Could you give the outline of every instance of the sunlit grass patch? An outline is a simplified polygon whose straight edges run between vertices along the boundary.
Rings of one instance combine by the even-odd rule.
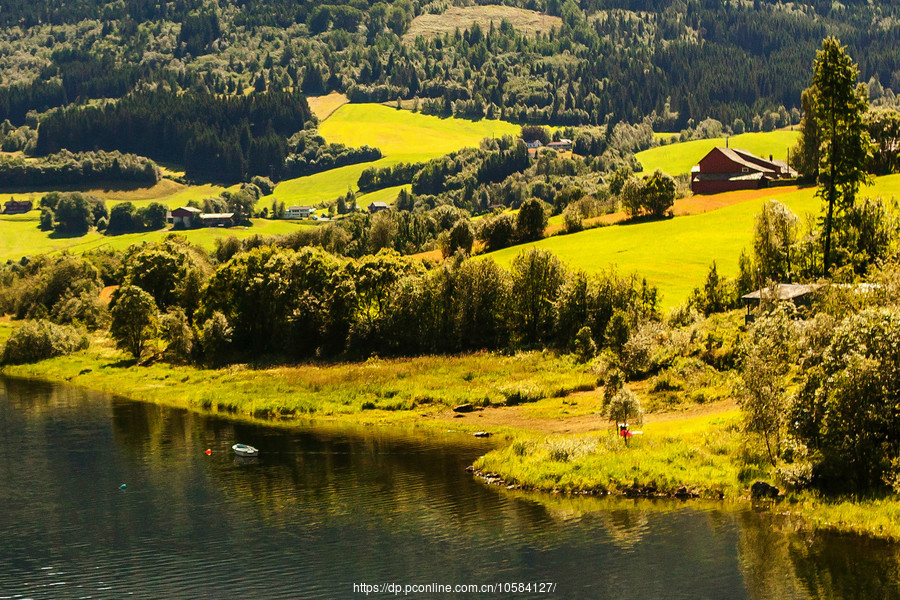
[[[407,42],[414,41],[418,36],[435,37],[446,33],[453,34],[457,29],[461,31],[470,29],[476,22],[483,31],[488,31],[492,23],[497,28],[505,19],[519,32],[525,35],[533,35],[539,32],[549,33],[552,28],[561,26],[562,20],[558,17],[547,15],[534,11],[510,6],[488,5],[479,6],[452,7],[441,14],[423,14],[413,20],[403,38]]]
[[[492,451],[477,461],[474,467],[486,472],[498,473],[507,482],[538,490],[555,490],[567,492],[621,492],[632,487],[651,488],[660,493],[673,493],[683,487],[709,497],[739,496],[745,486],[737,458],[740,442],[735,415],[727,414],[712,417],[688,418],[677,425],[673,422],[643,428],[643,434],[634,436],[628,445],[611,429],[584,435],[555,435],[539,438],[528,436],[516,438],[508,447]]]
[[[328,95],[313,97],[307,97],[308,104],[313,113],[321,122],[325,120],[336,110],[350,101],[344,94],[336,92],[332,92]]]
[[[783,202],[802,218],[807,213],[817,214],[821,205],[814,187],[798,187],[770,188],[765,194],[733,192],[708,197],[711,202],[719,198],[725,206],[702,214],[688,215],[657,221],[609,226],[567,235],[554,236],[531,244],[515,246],[488,255],[505,267],[526,245],[549,249],[571,267],[594,272],[616,265],[620,273],[638,273],[660,289],[664,310],[686,300],[693,289],[702,283],[710,265],[716,260],[719,275],[732,276],[737,274],[739,257],[742,250],[752,251],[753,224],[764,203],[773,198]],[[860,196],[900,196],[900,174],[875,178],[872,185],[861,189]],[[729,194],[742,199],[732,204],[728,202]]]
[[[487,352],[453,356],[426,356],[410,358],[380,359],[349,363],[319,363],[273,366],[237,365],[222,369],[207,369],[156,362],[145,366],[135,366],[106,339],[96,337],[87,351],[35,364],[7,368],[10,373],[70,382],[139,399],[197,409],[218,410],[256,416],[293,415],[314,415],[320,417],[366,414],[369,421],[410,419],[424,412],[443,411],[460,404],[470,403],[476,406],[503,405],[509,401],[508,385],[527,381],[531,395],[528,400],[562,394],[596,385],[596,377],[568,356],[550,353],[530,352],[509,356]]]
[[[645,172],[650,173],[657,169],[674,176],[689,173],[691,168],[714,147],[725,147],[726,142],[724,137],[668,144],[637,153],[636,157],[643,167]],[[746,150],[758,156],[768,158],[771,154],[775,159],[786,160],[789,149],[795,145],[800,133],[796,131],[772,131],[747,133],[729,137],[728,147]]]

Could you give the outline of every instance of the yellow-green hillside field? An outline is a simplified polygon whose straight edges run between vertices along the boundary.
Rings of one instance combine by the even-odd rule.
[[[520,126],[501,121],[484,119],[477,121],[454,118],[444,118],[390,108],[379,104],[347,104],[335,111],[330,118],[321,124],[319,130],[327,141],[355,146],[367,144],[380,148],[386,157],[404,155],[422,158],[440,156],[468,146],[476,146],[483,138],[518,134]]]
[[[78,254],[99,248],[125,249],[131,245],[146,241],[151,242],[160,240],[173,231],[169,228],[148,232],[108,236],[92,231],[85,235],[77,237],[58,236],[38,229],[39,214],[36,210],[24,215],[0,215],[0,260],[17,260],[24,255],[33,255],[65,250]],[[233,235],[239,238],[245,238],[255,234],[264,235],[279,235],[314,226],[289,221],[252,219],[253,227],[209,228],[181,231],[176,232],[193,242],[208,250],[214,249],[216,239]]]
[[[79,191],[94,195],[106,201],[109,208],[121,202],[129,201],[137,207],[141,207],[153,202],[163,203],[170,209],[185,205],[192,200],[201,201],[206,198],[217,197],[226,189],[236,191],[241,186],[237,185],[227,188],[214,184],[186,185],[167,179],[161,179],[157,184],[150,186],[113,185],[93,187],[77,187],[67,186],[52,190],[26,190],[0,191],[0,200],[8,195],[21,199],[30,199],[37,207],[42,196],[50,191]]]
[[[349,190],[357,190],[356,182],[364,169],[371,167],[383,167],[403,162],[417,162],[432,159],[463,148],[476,146],[486,137],[518,134],[520,126],[497,120],[472,121],[454,118],[443,118],[392,108],[378,104],[345,104],[339,108],[326,120],[320,124],[319,131],[328,142],[357,146],[368,145],[380,148],[384,157],[378,161],[344,167],[305,177],[284,181],[277,186],[273,196],[289,205],[315,204],[333,199]]]
[[[638,153],[636,157],[642,165],[645,172],[651,172],[657,169],[674,176],[689,173],[691,168],[713,148],[719,146],[724,147],[726,143],[724,137],[671,144],[657,147]],[[730,137],[728,141],[729,147],[743,149],[762,157],[772,156],[777,159],[786,160],[789,149],[795,145],[799,135],[797,131],[775,131],[762,133],[747,133]]]
[[[751,249],[753,223],[764,202],[771,198],[778,199],[799,215],[820,210],[820,202],[815,196],[816,188],[783,187],[770,189],[767,195],[728,206],[706,213],[644,223],[617,225],[543,239],[530,245],[551,250],[571,267],[593,272],[616,265],[620,273],[636,272],[658,286],[662,294],[662,305],[667,308],[685,301],[693,288],[701,284],[711,263],[715,260],[720,274],[734,276],[737,272],[739,255],[742,249]],[[861,190],[863,195],[888,197],[900,195],[900,174],[875,179],[873,185]],[[487,255],[506,267],[525,246],[516,246]]]

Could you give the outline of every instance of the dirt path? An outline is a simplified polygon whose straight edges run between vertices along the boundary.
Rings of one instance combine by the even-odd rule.
[[[490,407],[476,410],[470,413],[456,413],[448,409],[433,416],[437,419],[464,425],[487,429],[507,427],[532,431],[546,434],[583,433],[609,428],[609,424],[605,417],[599,416],[601,390],[571,394],[563,399],[548,399],[535,404],[530,404],[508,407]],[[734,410],[737,405],[733,399],[691,406],[687,409],[645,414],[644,424],[667,422],[695,418]],[[578,414],[569,415],[560,414],[565,411],[563,400],[570,406],[582,407]]]

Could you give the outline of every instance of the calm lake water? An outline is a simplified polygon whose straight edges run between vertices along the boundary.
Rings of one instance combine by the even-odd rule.
[[[359,585],[398,584],[397,593],[368,593],[369,598],[404,597],[404,585],[478,585],[546,582],[555,586],[554,592],[410,593],[414,598],[900,598],[900,547],[846,536],[811,534],[765,513],[717,504],[550,497],[484,486],[463,469],[491,447],[489,442],[454,433],[441,434],[377,429],[284,429],[254,425],[133,402],[71,387],[0,378],[0,502],[0,598],[191,598],[366,598]],[[229,448],[236,440],[261,448],[259,459],[237,459]]]

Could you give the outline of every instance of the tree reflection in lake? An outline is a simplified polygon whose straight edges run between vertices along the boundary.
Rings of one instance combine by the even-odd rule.
[[[0,462],[0,498],[8,508],[0,513],[0,596],[118,598],[130,593],[139,598],[294,597],[315,598],[353,597],[353,582],[468,583],[555,581],[558,597],[611,598],[898,598],[899,547],[853,538],[806,533],[791,523],[738,505],[562,497],[487,487],[463,470],[493,443],[452,432],[343,427],[274,427],[111,398],[75,388],[0,378],[0,436],[17,454]],[[236,459],[230,448],[234,442],[250,443],[262,451],[255,463]]]

